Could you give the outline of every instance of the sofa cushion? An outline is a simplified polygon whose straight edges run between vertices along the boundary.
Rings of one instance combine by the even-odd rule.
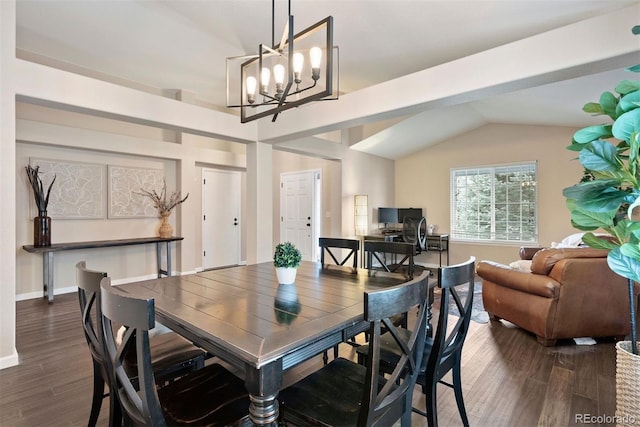
[[[590,247],[586,247],[582,248],[549,248],[538,251],[534,256],[532,261],[531,270],[532,272],[537,274],[548,275],[549,273],[557,262],[563,259],[576,258],[603,258],[607,256],[608,250],[588,248]]]
[[[522,259],[520,260],[514,261],[509,264],[510,267],[514,270],[516,270],[529,273],[530,271],[531,273],[531,267],[532,261],[530,260],[526,260]]]

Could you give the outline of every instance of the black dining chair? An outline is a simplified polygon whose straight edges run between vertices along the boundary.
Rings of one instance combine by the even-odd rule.
[[[76,272],[79,302],[84,333],[92,357],[93,367],[93,388],[92,405],[88,425],[92,427],[96,425],[104,398],[110,396],[105,391],[105,384],[110,389],[110,379],[106,366],[102,335],[102,316],[100,283],[103,278],[107,277],[108,273],[87,269],[85,260],[76,264]],[[154,353],[153,368],[160,380],[164,383],[186,373],[204,367],[206,352],[195,346],[173,333],[154,338]],[[119,408],[111,396],[110,401],[110,420],[115,420],[119,418]],[[127,353],[127,359],[130,365],[131,360],[135,360],[133,348],[128,348]]]
[[[423,271],[422,266],[417,269],[414,261],[415,249],[414,244],[402,242],[378,241],[374,241],[364,240],[364,249],[367,261],[367,269],[370,271],[380,270],[388,272],[403,274],[408,280],[413,279],[414,275]],[[407,312],[394,317],[394,324],[407,328]]]
[[[366,256],[368,270],[383,270],[389,272],[394,272],[404,274],[408,279],[412,279],[416,271],[414,259],[415,251],[414,245],[410,243],[372,240],[364,240],[364,249]]]
[[[321,264],[324,266],[328,264],[325,261],[325,252],[329,255],[335,264],[341,266],[345,265],[350,258],[352,258],[352,267],[357,269],[358,258],[358,254],[360,247],[360,241],[355,239],[339,238],[331,238],[321,237],[319,240],[319,245],[321,253]],[[358,345],[355,337],[351,337],[347,342],[351,345],[356,346]],[[326,350],[323,355],[323,359],[325,366],[328,362],[328,353]],[[334,348],[334,358],[337,358],[339,353],[339,347],[337,344]],[[338,254],[336,250],[349,250],[349,252],[345,254]]]
[[[126,425],[157,426],[236,426],[248,421],[249,397],[243,382],[220,364],[216,363],[210,364],[200,370],[184,375],[161,388],[158,387],[151,361],[151,352],[149,332],[155,325],[155,312],[154,299],[141,299],[132,297],[122,293],[110,285],[110,278],[105,278],[101,282],[104,344],[108,371],[112,382],[112,391],[116,394],[121,406]],[[134,345],[137,351],[137,369],[134,374],[126,368],[124,349],[129,345]],[[114,324],[124,325],[126,329],[121,344],[117,343],[114,331]],[[137,375],[139,388],[132,385],[132,375]]]
[[[358,252],[360,248],[360,241],[355,239],[337,238],[331,238],[321,237],[319,240],[319,245],[321,252],[321,264],[325,266],[325,252],[328,254],[336,265],[345,265],[350,258],[353,258],[352,263],[353,268],[357,268]],[[350,251],[344,256],[339,256],[331,249],[348,250]]]
[[[438,268],[438,285],[441,289],[441,300],[437,326],[434,338],[427,338],[424,350],[425,354],[417,383],[421,385],[426,397],[426,412],[414,407],[413,411],[426,417],[429,426],[437,426],[437,384],[443,384],[453,389],[463,425],[469,425],[463,398],[461,379],[461,358],[463,345],[466,337],[470,322],[473,303],[475,271],[475,257],[471,257],[466,262],[451,266]],[[403,354],[391,336],[383,335],[380,352],[381,356],[380,368],[382,373],[390,372]],[[359,363],[366,364],[371,345],[365,345],[356,349]],[[460,314],[452,327],[448,323],[454,318],[450,316],[450,303],[455,305]],[[452,384],[441,380],[448,372],[452,372]]]
[[[371,348],[379,350],[382,328],[389,330],[386,334],[396,341],[402,353],[390,375],[386,379],[379,375],[380,352],[374,350],[368,354],[366,367],[343,358],[336,359],[317,371],[279,393],[281,421],[296,425],[351,426],[389,426],[400,419],[403,426],[411,425],[411,411],[413,390],[420,370],[426,333],[427,315],[428,279],[426,275],[407,283],[384,289],[364,293],[364,318],[369,324],[369,333]],[[416,306],[420,307],[413,331],[395,327],[390,319],[394,315],[405,312]]]

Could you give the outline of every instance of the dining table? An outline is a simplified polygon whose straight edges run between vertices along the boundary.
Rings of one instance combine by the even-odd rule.
[[[364,292],[398,285],[411,281],[399,274],[303,261],[299,266],[294,284],[278,284],[273,263],[269,262],[205,271],[193,274],[160,278],[117,285],[118,290],[139,298],[154,298],[156,320],[232,366],[244,375],[245,385],[250,396],[249,418],[254,425],[276,425],[279,414],[277,395],[283,384],[283,377],[287,370],[368,329],[369,325],[364,319]],[[428,275],[420,275],[411,280],[428,280]]]

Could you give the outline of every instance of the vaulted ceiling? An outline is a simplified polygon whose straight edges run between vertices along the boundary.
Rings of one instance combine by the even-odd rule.
[[[182,90],[193,94],[204,105],[224,112],[226,100],[225,58],[255,52],[259,44],[271,41],[271,2],[267,0],[78,1],[44,0],[17,0],[17,39],[18,57],[160,93]],[[370,89],[389,81],[401,82],[404,77],[502,46],[517,43],[521,40],[640,3],[636,1],[452,0],[333,0],[292,0],[291,5],[297,29],[302,29],[329,15],[334,17],[334,40],[340,49],[340,91],[343,96]],[[580,112],[583,103],[597,99],[602,91],[612,89],[618,81],[630,77],[617,62],[584,69],[568,70],[551,82],[541,79],[540,84],[512,85],[514,90],[487,91],[447,102],[399,111],[395,114],[373,114],[363,119],[319,127],[323,136],[332,130],[357,129],[349,143],[356,149],[389,158],[398,158],[488,123],[514,123],[544,125],[582,126],[600,121]],[[441,85],[464,81],[482,70],[461,66],[446,81],[430,80],[414,86],[416,92],[428,92]],[[276,0],[276,28],[284,27],[288,1]],[[513,61],[549,61],[544,51],[525,52]],[[393,90],[373,94],[364,98],[376,103],[387,103],[394,95]],[[500,67],[511,68],[510,58],[502,57]],[[602,35],[595,33],[591,35],[595,40]]]

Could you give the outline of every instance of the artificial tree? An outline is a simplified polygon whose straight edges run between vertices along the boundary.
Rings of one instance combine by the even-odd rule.
[[[595,248],[608,249],[608,265],[616,273],[628,279],[628,286],[631,321],[631,342],[633,354],[638,355],[634,297],[634,282],[640,282],[640,80],[623,80],[615,87],[615,93],[603,92],[598,102],[590,102],[583,107],[583,111],[597,115],[605,115],[612,119],[613,123],[585,127],[576,132],[568,149],[579,152],[579,160],[586,170],[588,178],[573,186],[564,189],[563,194],[567,200],[567,205],[571,212],[571,220],[574,227],[587,232],[583,238],[584,243]],[[614,239],[599,237],[592,233],[599,228],[608,232]],[[632,72],[640,73],[640,64],[627,69]],[[632,29],[634,34],[640,34],[640,25]]]

